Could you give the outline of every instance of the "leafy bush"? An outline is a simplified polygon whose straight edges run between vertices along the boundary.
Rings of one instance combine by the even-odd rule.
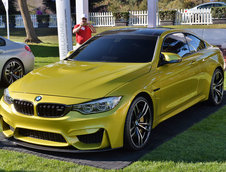
[[[226,7],[225,6],[223,7],[215,7],[211,8],[212,17],[215,18],[226,18]]]
[[[116,21],[122,20],[127,21],[129,20],[129,16],[130,16],[129,12],[113,12],[113,15]]]
[[[49,23],[50,17],[49,19],[49,15],[37,15],[37,19],[38,23],[44,23],[42,24],[46,23]]]
[[[173,20],[174,21],[176,16],[176,12],[178,11],[175,10],[162,10],[164,11],[159,11],[159,14],[160,20],[164,21],[168,21]]]

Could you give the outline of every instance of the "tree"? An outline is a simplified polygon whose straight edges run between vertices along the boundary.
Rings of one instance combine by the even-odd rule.
[[[100,1],[96,0],[96,2],[93,2],[92,5],[94,5],[96,9],[102,9],[100,8],[107,10],[107,11],[118,12],[125,12],[131,10],[147,10],[147,0],[106,0]]]
[[[40,40],[39,40],[35,32],[35,29],[34,29],[28,9],[27,2],[26,0],[18,0],[18,5],[20,9],[21,14],[23,19],[25,29],[27,37],[25,40],[25,42],[41,43],[40,42],[42,41]]]
[[[43,5],[44,5],[48,8],[55,13],[56,13],[56,1],[50,0],[44,0],[42,1]],[[75,0],[70,0],[71,8],[71,12],[74,13],[75,11]]]

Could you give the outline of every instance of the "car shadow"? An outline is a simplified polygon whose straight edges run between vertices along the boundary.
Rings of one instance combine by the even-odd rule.
[[[185,131],[192,126],[206,118],[226,105],[226,96],[223,97],[223,103],[219,106],[210,106],[206,103],[201,103],[197,104],[173,117],[163,122],[156,127],[152,132],[150,143],[143,150],[139,151],[131,152],[120,149],[110,151],[106,152],[90,153],[67,153],[49,152],[31,149],[21,147],[10,144],[9,143],[7,148],[7,142],[2,143],[0,137],[0,148],[19,151],[29,153],[43,157],[47,158],[60,160],[72,162],[83,165],[87,165],[107,169],[120,169],[125,167],[151,151],[155,150],[159,146],[173,138],[179,134]],[[226,90],[224,93],[226,94]]]

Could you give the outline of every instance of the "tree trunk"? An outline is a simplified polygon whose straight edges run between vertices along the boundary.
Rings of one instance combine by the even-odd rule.
[[[21,12],[21,14],[23,18],[24,25],[27,37],[25,40],[25,42],[39,43],[43,41],[39,40],[35,32],[35,30],[33,26],[33,24],[31,20],[31,18],[29,13],[27,4],[27,0],[18,0],[18,4]]]

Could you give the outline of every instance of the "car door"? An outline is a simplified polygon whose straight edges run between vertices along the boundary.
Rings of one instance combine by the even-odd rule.
[[[208,73],[204,72],[208,70],[208,65],[206,65],[208,56],[212,56],[211,52],[208,51],[205,42],[200,39],[194,35],[193,35],[189,33],[185,33],[185,37],[187,41],[190,51],[190,58],[192,61],[192,63],[193,67],[198,68],[199,68],[199,70],[198,77],[200,78],[198,86],[198,94],[200,94],[201,95],[204,89],[208,83],[206,79],[207,77],[208,79]]]
[[[168,52],[177,54],[182,57],[182,61],[177,63],[165,64],[164,63],[160,64],[158,68],[159,76],[158,81],[160,84],[160,104],[159,113],[161,118],[169,114],[177,109],[182,106],[186,105],[190,101],[194,99],[197,95],[198,78],[196,76],[199,72],[198,68],[193,66],[194,60],[192,56],[190,55],[190,51],[187,42],[183,33],[172,33],[174,34],[167,35],[164,39],[161,52]],[[161,63],[161,58],[160,61]]]

